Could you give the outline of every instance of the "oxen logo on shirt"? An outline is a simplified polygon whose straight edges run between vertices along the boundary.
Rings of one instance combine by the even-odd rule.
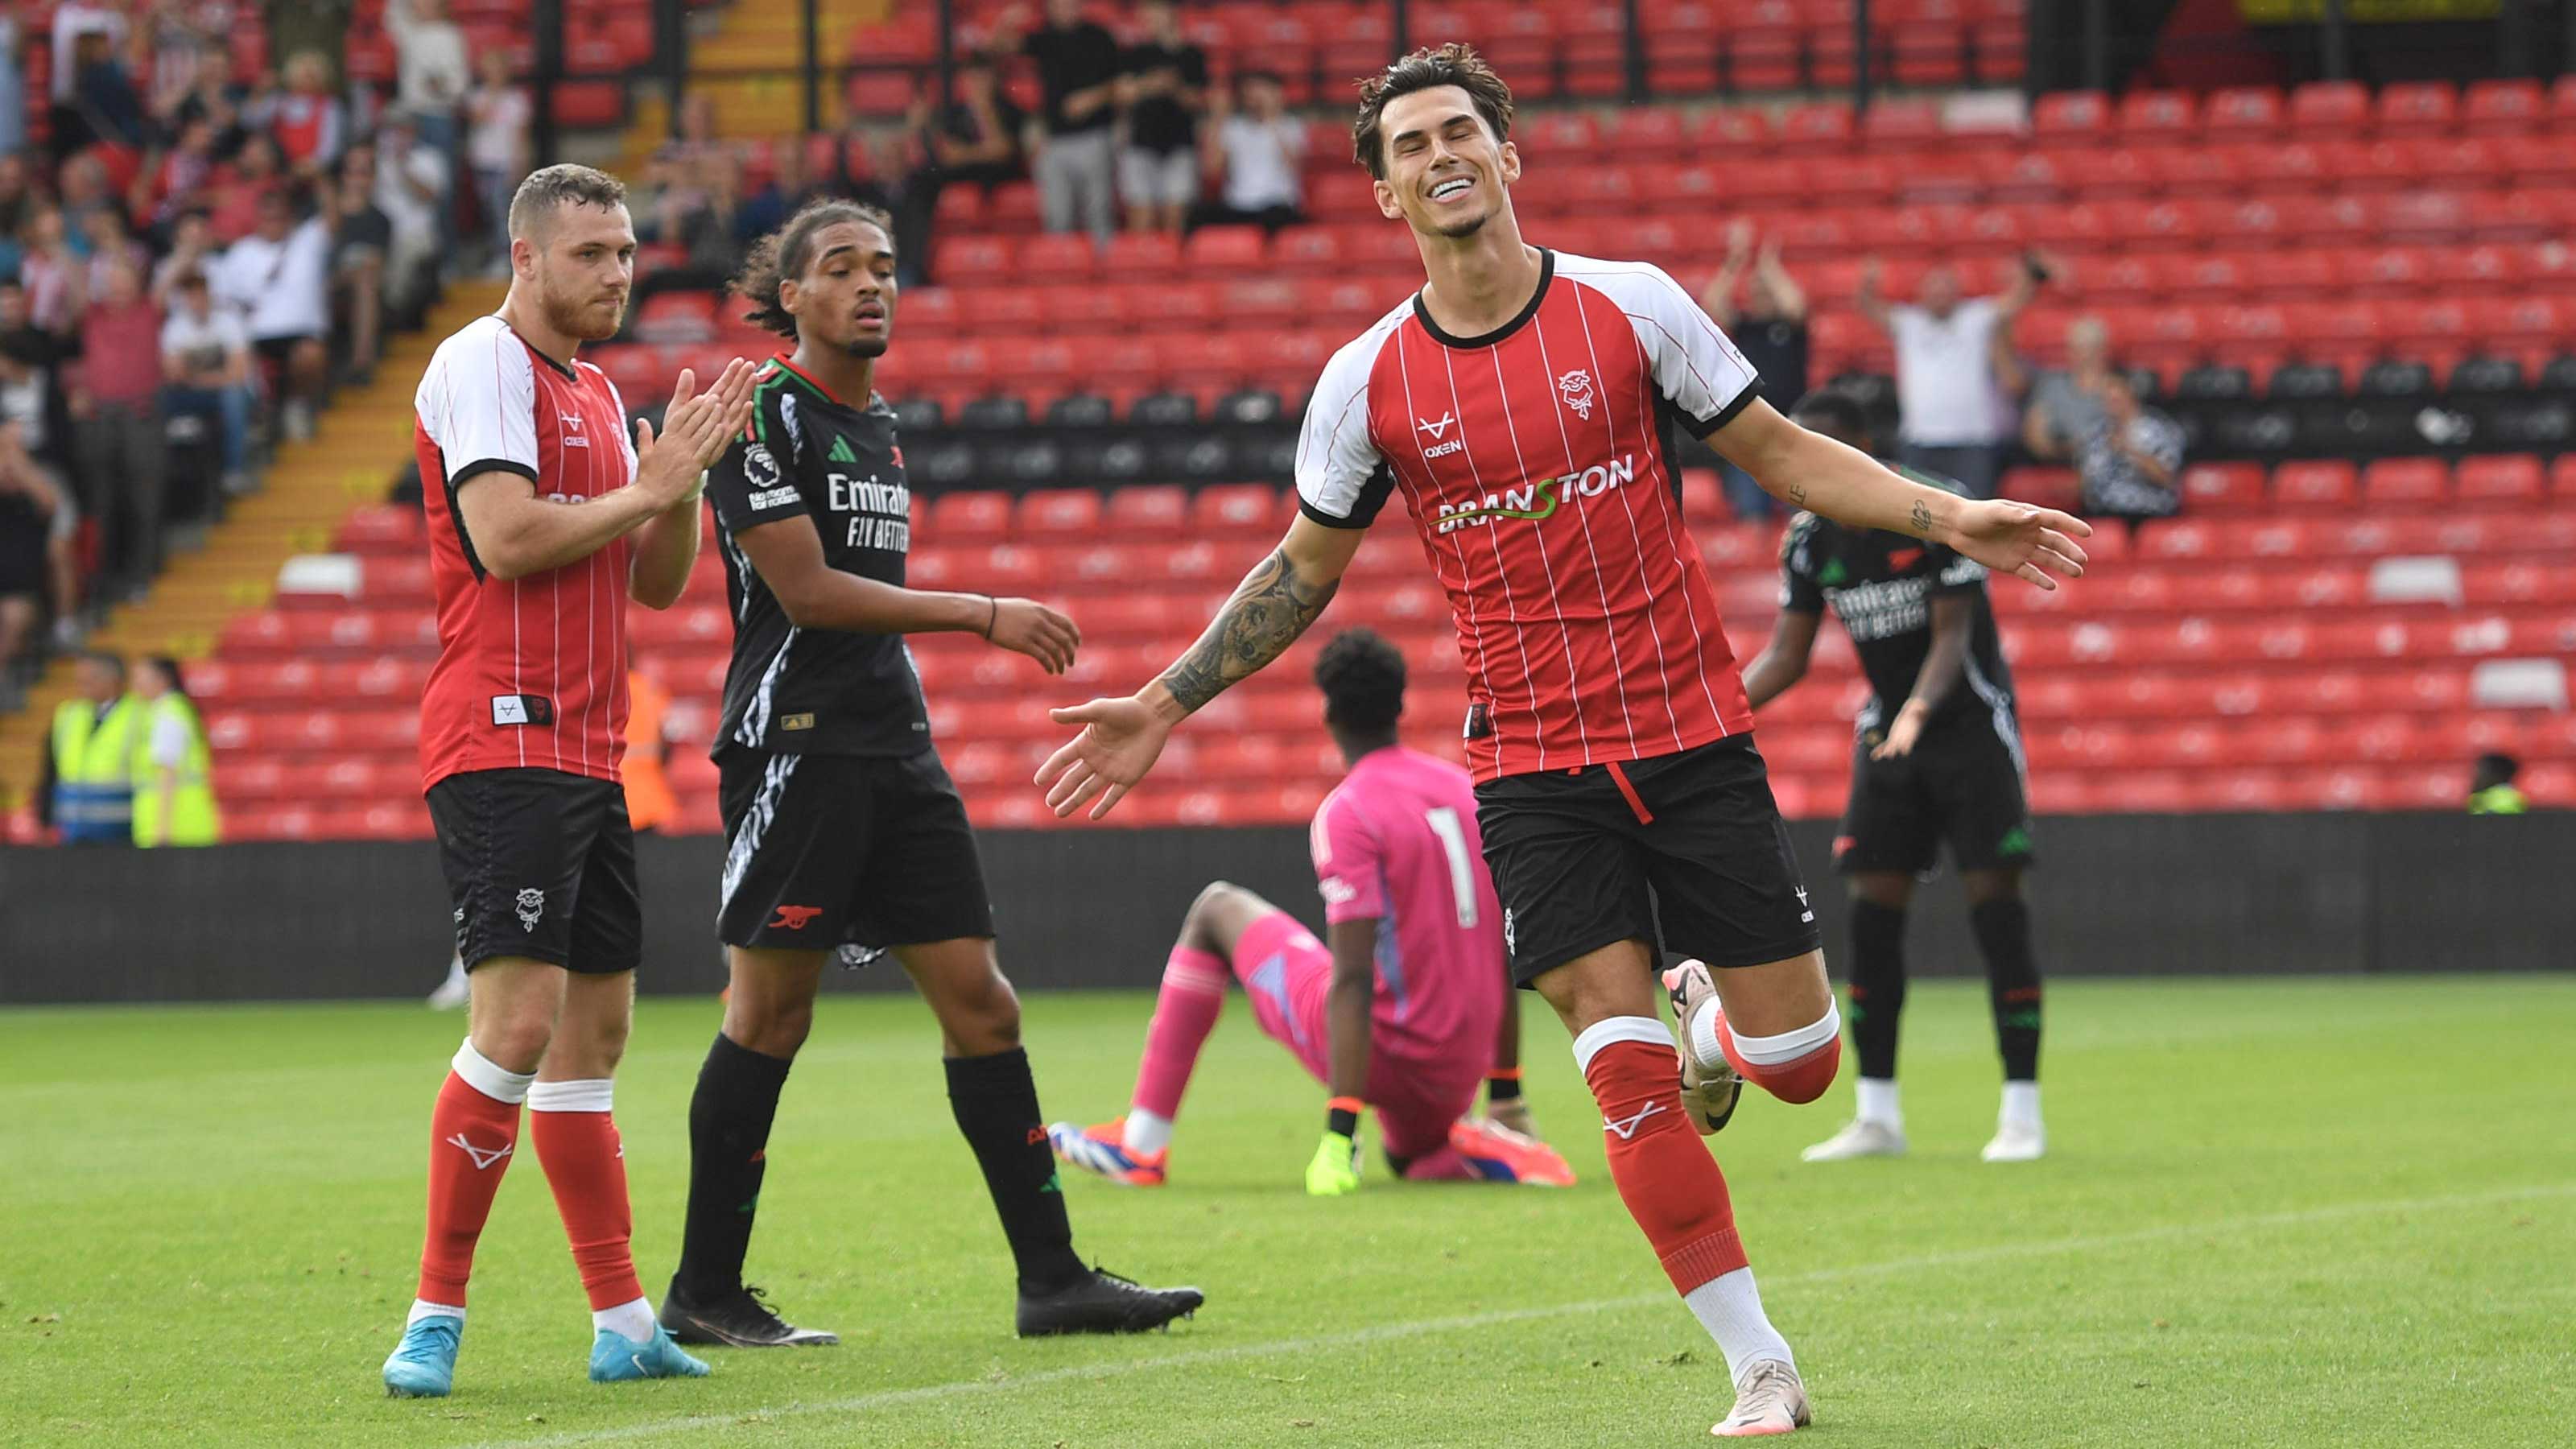
[[[1588,420],[1595,401],[1594,385],[1587,370],[1576,369],[1566,372],[1557,379],[1557,386],[1564,404],[1581,419]]]

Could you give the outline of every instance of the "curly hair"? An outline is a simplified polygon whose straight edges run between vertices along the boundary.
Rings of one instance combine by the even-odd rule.
[[[1384,108],[1400,96],[1444,86],[1456,86],[1466,91],[1498,143],[1508,139],[1515,107],[1509,87],[1475,49],[1465,43],[1453,42],[1438,47],[1419,49],[1358,82],[1361,103],[1353,124],[1354,159],[1377,180],[1385,180],[1387,169],[1380,124]]]
[[[1314,664],[1313,679],[1327,700],[1327,722],[1358,735],[1392,733],[1401,714],[1408,669],[1402,653],[1385,638],[1367,627],[1355,627],[1338,634],[1325,645]]]
[[[875,226],[885,234],[891,249],[894,233],[891,215],[877,207],[845,198],[824,198],[807,203],[777,230],[761,238],[750,251],[740,274],[732,281],[732,290],[752,306],[744,320],[788,339],[797,338],[796,320],[783,306],[781,298],[783,283],[801,278],[813,259],[813,241],[822,230],[835,224],[854,223]]]

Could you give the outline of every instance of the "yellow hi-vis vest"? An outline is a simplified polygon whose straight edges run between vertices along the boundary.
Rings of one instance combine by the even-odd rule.
[[[126,839],[132,831],[131,763],[137,725],[144,711],[141,703],[129,694],[116,700],[103,714],[88,698],[71,699],[58,706],[51,737],[55,770],[54,819],[66,842],[100,842]]]
[[[132,810],[134,843],[139,846],[203,846],[216,844],[220,837],[220,819],[210,779],[211,760],[208,742],[196,709],[187,697],[173,691],[152,702],[135,728]],[[160,768],[150,759],[150,742],[160,718],[175,717],[184,722],[189,746],[176,769],[172,788],[164,791]]]

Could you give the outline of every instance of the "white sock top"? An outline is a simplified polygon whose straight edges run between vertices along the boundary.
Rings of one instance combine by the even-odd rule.
[[[1742,1060],[1755,1065],[1780,1065],[1805,1057],[1837,1036],[1840,1029],[1839,1009],[1830,999],[1824,1016],[1809,1024],[1775,1036],[1753,1037],[1729,1029]],[[1703,1066],[1712,1066],[1725,1058],[1715,1032],[1719,1008],[1714,1000],[1703,1007],[1691,1024],[1692,1048]]]
[[[528,1090],[526,1105],[532,1111],[607,1113],[613,1110],[614,1078],[537,1081]]]
[[[1896,1080],[1861,1077],[1857,1083],[1857,1118],[1901,1130],[1902,1117],[1898,1086]]]
[[[1171,1138],[1173,1125],[1171,1119],[1132,1106],[1124,1119],[1122,1139],[1125,1146],[1133,1151],[1149,1154],[1165,1150]]]
[[[1674,1044],[1673,1034],[1657,1018],[1634,1016],[1616,1016],[1598,1021],[1577,1035],[1572,1048],[1579,1072],[1588,1073],[1589,1064],[1600,1051],[1616,1041],[1635,1041],[1671,1048]]]
[[[1685,1303],[1712,1336],[1726,1358],[1731,1379],[1740,1382],[1747,1366],[1773,1358],[1795,1366],[1789,1345],[1766,1318],[1750,1267],[1735,1269],[1684,1294]]]
[[[451,1062],[451,1067],[457,1076],[477,1091],[504,1104],[517,1105],[526,1102],[536,1074],[509,1072],[482,1055],[467,1038]]]
[[[2042,1124],[2038,1083],[2034,1081],[2008,1081],[2003,1085],[1999,1124],[2006,1126],[2038,1128]]]

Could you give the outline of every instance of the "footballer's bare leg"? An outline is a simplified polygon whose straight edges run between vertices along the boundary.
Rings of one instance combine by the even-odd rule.
[[[1649,1241],[1675,1289],[1724,1353],[1738,1395],[1735,1410],[1716,1427],[1718,1433],[1780,1432],[1808,1421],[1789,1346],[1768,1320],[1738,1235],[1724,1175],[1695,1132],[1674,1087],[1682,1059],[1659,1012],[1652,954],[1643,940],[1626,940],[1586,954],[1538,975],[1532,983],[1573,1036],[1575,1059],[1602,1112],[1608,1165],[1623,1202]]]
[[[728,946],[729,977],[722,1026],[700,1071],[690,1106],[691,1172],[682,1254],[659,1315],[663,1326],[683,1344],[738,1347],[826,1346],[839,1343],[836,1333],[790,1325],[743,1276],[767,1164],[767,1145],[789,1067],[810,1032],[822,972],[830,957],[826,951]]]
[[[1022,1047],[1018,997],[999,967],[991,938],[962,938],[892,948],[939,1022],[949,1096],[957,1125],[977,1159],[1014,1258],[1018,1281],[1017,1333],[1024,1336],[1077,1332],[1125,1332],[1160,1327],[1195,1310],[1204,1298],[1195,1288],[1152,1290],[1085,1266],[1073,1250],[1068,1216],[1026,1052]]]

